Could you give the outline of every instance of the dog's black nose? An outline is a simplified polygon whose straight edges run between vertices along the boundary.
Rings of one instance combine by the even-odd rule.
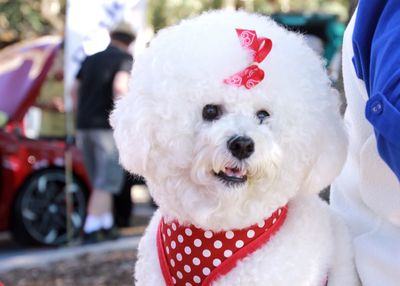
[[[244,159],[248,158],[254,151],[254,141],[250,138],[246,136],[233,136],[228,140],[227,144],[228,148],[234,157],[235,157],[241,160]]]

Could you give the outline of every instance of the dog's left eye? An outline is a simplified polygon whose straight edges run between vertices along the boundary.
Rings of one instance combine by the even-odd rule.
[[[222,114],[222,107],[218,105],[208,104],[203,107],[202,116],[204,120],[208,121],[212,121],[216,120],[220,118]]]
[[[256,114],[257,117],[260,122],[261,125],[267,117],[268,118],[270,116],[269,112],[268,112],[265,110],[259,110]]]

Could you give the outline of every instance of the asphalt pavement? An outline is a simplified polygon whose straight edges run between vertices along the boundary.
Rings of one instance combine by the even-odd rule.
[[[46,247],[24,248],[15,243],[9,233],[0,233],[0,273],[18,268],[26,268],[39,266],[89,253],[102,253],[112,251],[128,249],[136,249],[141,236],[145,229],[149,220],[155,209],[151,204],[147,203],[135,204],[132,221],[134,226],[119,229],[120,236],[117,240],[111,241],[107,241],[91,245],[73,244],[57,248]]]

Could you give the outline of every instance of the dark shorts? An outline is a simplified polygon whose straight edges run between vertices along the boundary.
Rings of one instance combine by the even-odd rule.
[[[113,131],[105,129],[90,129],[86,130],[78,130],[76,136],[76,142],[78,147],[81,151],[83,156],[85,166],[94,189],[109,192],[115,194],[120,192],[122,185],[124,176],[124,172],[119,163],[118,151],[113,136]]]

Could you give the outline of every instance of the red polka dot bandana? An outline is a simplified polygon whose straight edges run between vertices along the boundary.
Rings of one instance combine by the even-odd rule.
[[[161,268],[167,286],[179,285],[180,286],[209,285],[221,275],[228,273],[235,266],[238,261],[256,250],[268,241],[273,234],[278,230],[285,220],[287,212],[287,206],[277,209],[268,219],[245,229],[235,230],[220,232],[205,231],[192,225],[188,226],[181,226],[175,222],[167,223],[161,218],[158,231],[157,242],[158,254]]]
[[[272,42],[270,39],[262,37],[258,38],[255,30],[235,29],[240,42],[243,47],[249,50],[253,53],[253,62],[246,68],[225,79],[224,78],[224,83],[230,85],[236,86],[238,87],[243,86],[247,89],[251,89],[258,84],[264,79],[264,71],[257,66],[265,59],[270,52],[272,48]]]

